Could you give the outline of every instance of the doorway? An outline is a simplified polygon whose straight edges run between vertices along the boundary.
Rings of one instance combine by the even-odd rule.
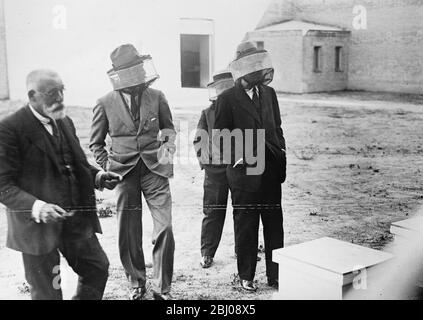
[[[191,88],[206,88],[210,75],[210,35],[181,34],[180,38],[181,52],[181,81],[182,87]]]

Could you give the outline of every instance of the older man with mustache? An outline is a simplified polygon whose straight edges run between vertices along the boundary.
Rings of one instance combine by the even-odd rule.
[[[37,70],[30,73],[27,78],[27,85],[29,104],[0,121],[0,202],[7,207],[8,230],[7,247],[22,252],[26,279],[29,283],[32,299],[52,300],[63,299],[59,279],[60,253],[65,257],[68,263],[79,276],[77,291],[73,299],[101,299],[106,285],[109,262],[95,234],[102,232],[96,212],[96,205],[94,187],[113,189],[120,180],[120,176],[113,173],[100,171],[88,164],[86,157],[79,143],[72,120],[66,114],[63,99],[64,85],[58,74],[49,70]]]

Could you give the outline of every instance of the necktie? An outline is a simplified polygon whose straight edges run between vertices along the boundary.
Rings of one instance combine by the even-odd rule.
[[[52,118],[50,121],[50,125],[52,126],[53,135],[55,139],[56,137],[58,140],[59,136],[59,132],[58,129],[57,124]]]
[[[137,120],[139,115],[139,108],[136,97],[136,94],[132,93],[131,96],[131,112],[135,120]]]
[[[261,109],[260,102],[258,94],[258,89],[255,85],[253,88],[253,94],[252,98],[253,104],[254,104],[259,115],[261,116]]]

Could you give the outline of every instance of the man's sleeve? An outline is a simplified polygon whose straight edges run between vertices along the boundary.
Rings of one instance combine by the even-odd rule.
[[[208,164],[209,157],[208,153],[209,145],[208,128],[205,111],[202,111],[200,119],[198,123],[193,143],[197,158],[199,162],[201,169],[205,169],[203,165],[205,159]]]
[[[214,128],[212,129],[217,129],[221,130],[223,129],[227,129],[231,130],[233,124],[232,113],[230,105],[227,105],[227,98],[225,97],[219,97],[216,102],[216,108],[215,119]]]
[[[213,148],[212,146],[213,159],[220,159],[219,163],[226,163],[226,161],[231,161],[231,163],[237,162],[232,156],[231,150],[235,150],[234,143],[233,140],[231,144],[231,148],[224,149],[225,145],[221,140],[224,135],[220,131],[226,129],[230,131],[233,130],[233,120],[232,109],[230,103],[229,97],[225,96],[219,96],[216,102],[215,116],[215,120],[214,127],[212,131],[212,140]]]
[[[17,135],[11,125],[4,123],[0,123],[0,202],[8,208],[26,216],[30,219],[32,215],[32,208],[37,198],[23,190],[17,185],[17,179],[21,169],[21,165],[19,149],[19,143]]]
[[[106,144],[105,140],[108,133],[109,127],[109,123],[103,106],[99,101],[93,110],[93,118],[91,128],[90,139],[90,143],[89,147],[94,156],[97,163],[99,165],[105,170],[107,169],[108,155],[106,148]]]
[[[284,136],[282,126],[280,111],[278,102],[276,94],[276,93],[273,88],[272,91],[273,99],[273,107],[274,115],[276,123],[276,131],[280,144],[281,149],[285,151],[286,149],[285,139]]]
[[[164,141],[174,144],[176,139],[176,133],[173,122],[171,111],[167,100],[165,96],[162,92],[160,92],[159,101],[159,122],[160,130],[162,131],[161,135]]]

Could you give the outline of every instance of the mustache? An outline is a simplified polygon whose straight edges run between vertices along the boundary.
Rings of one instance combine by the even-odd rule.
[[[62,111],[65,107],[66,106],[62,103],[55,103],[50,106],[50,112],[57,112]]]

